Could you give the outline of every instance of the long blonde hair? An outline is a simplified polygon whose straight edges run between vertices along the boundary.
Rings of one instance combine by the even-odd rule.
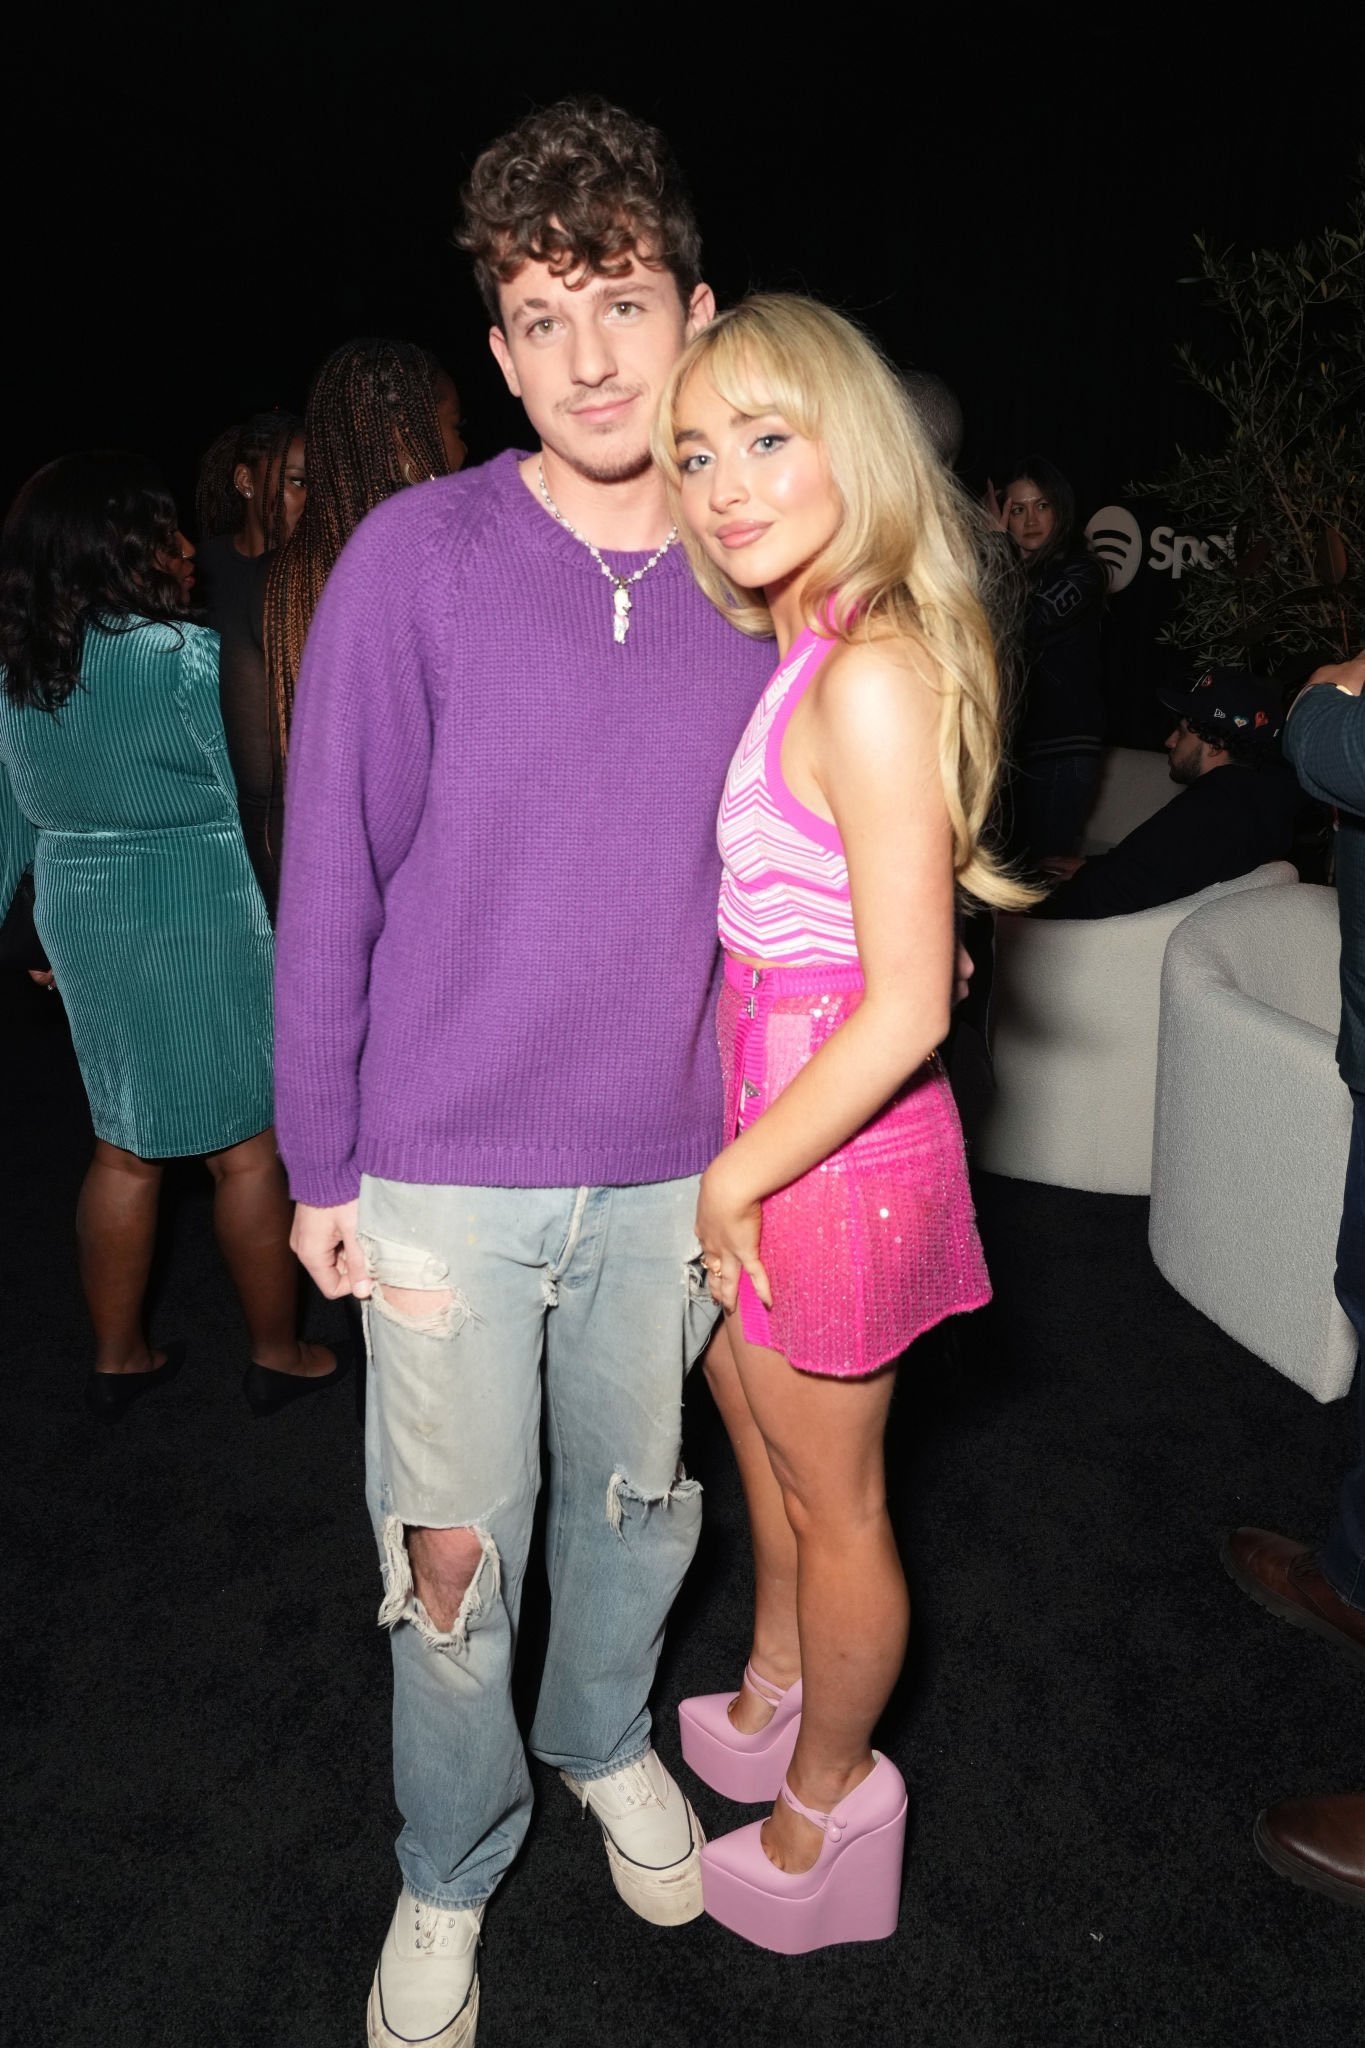
[[[807,623],[846,641],[891,631],[924,651],[937,678],[939,769],[953,836],[955,877],[963,893],[998,908],[1025,909],[1038,895],[1006,871],[983,840],[1002,764],[1001,681],[983,597],[991,552],[983,518],[938,459],[899,379],[872,342],[845,317],[803,296],[774,294],[749,297],[702,330],[686,348],[663,390],[651,446],[701,589],[732,624],[755,638],[772,634],[772,620],[760,594],[735,586],[710,559],[680,518],[677,404],[687,378],[702,367],[720,397],[745,414],[778,413],[802,436],[824,444],[843,512],[835,533],[811,566],[802,593]]]

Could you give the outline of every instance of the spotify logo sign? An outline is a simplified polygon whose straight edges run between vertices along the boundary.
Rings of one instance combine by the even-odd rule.
[[[1109,505],[1096,512],[1085,526],[1086,537],[1105,567],[1111,592],[1121,591],[1131,584],[1142,562],[1143,538],[1138,522],[1127,508],[1119,505]]]
[[[1088,540],[1105,567],[1111,592],[1120,592],[1131,585],[1144,559],[1144,536],[1136,518],[1127,507],[1111,503],[1094,513],[1084,529]],[[1178,534],[1171,525],[1158,525],[1151,530],[1146,566],[1154,572],[1168,574],[1177,583],[1189,567],[1213,568],[1219,560],[1232,557],[1233,543],[1229,535]]]

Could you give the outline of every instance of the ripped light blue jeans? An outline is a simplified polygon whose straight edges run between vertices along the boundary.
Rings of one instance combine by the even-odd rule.
[[[518,1617],[540,1475],[542,1400],[549,1456],[547,1562],[552,1604],[548,1652],[529,1746],[538,1758],[586,1782],[636,1761],[650,1745],[648,1702],[667,1616],[697,1545],[701,1489],[680,1468],[682,1386],[714,1323],[694,1230],[696,1178],[633,1187],[534,1190],[418,1186],[363,1179],[358,1224],[375,1289],[366,1310],[371,1369],[367,1417],[367,1489],[385,1584],[379,1619],[391,1629],[394,1681],[394,1781],[404,1824],[396,1847],[404,1881],[419,1900],[452,1909],[487,1900],[525,1838],[533,1796],[510,1690]],[[409,1527],[473,1529],[483,1554],[451,1628],[438,1630],[416,1594],[405,1541]]]

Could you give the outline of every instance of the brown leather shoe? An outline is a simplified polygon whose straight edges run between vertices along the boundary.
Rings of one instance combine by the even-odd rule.
[[[1360,1664],[1365,1665],[1365,1613],[1344,1602],[1326,1580],[1310,1547],[1270,1531],[1240,1527],[1222,1540],[1221,1555],[1225,1568],[1238,1585],[1263,1607],[1280,1618],[1323,1637]]]
[[[1255,1822],[1254,1839],[1261,1856],[1281,1875],[1298,1884],[1323,1893],[1343,1903],[1365,1908],[1365,1795],[1353,1793],[1282,1801],[1264,1810]]]

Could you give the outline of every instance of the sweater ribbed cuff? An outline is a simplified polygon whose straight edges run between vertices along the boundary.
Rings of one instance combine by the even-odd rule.
[[[360,1172],[352,1159],[339,1168],[286,1162],[290,1193],[294,1201],[313,1208],[326,1209],[342,1207],[358,1199],[360,1191]]]

